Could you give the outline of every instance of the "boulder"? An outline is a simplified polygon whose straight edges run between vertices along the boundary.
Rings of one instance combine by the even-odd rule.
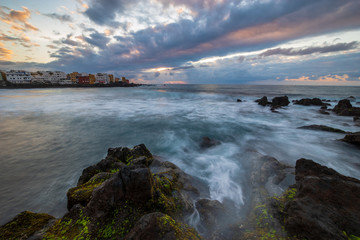
[[[360,126],[360,117],[358,116],[354,116],[353,120],[355,125],[358,126]]]
[[[206,137],[203,137],[200,144],[200,148],[203,150],[210,148],[211,148],[220,144],[221,144],[221,142],[215,139],[211,139],[211,138],[204,136]]]
[[[306,126],[298,127],[298,129],[302,129],[313,130],[323,131],[339,133],[346,133],[346,132],[340,129],[334,128],[328,126],[322,125],[308,125]]]
[[[335,239],[357,239],[350,236],[360,236],[360,222],[359,218],[360,214],[360,181],[353,178],[344,176],[331,169],[306,159],[299,159],[296,163],[296,184],[292,195],[284,205],[284,225],[290,236],[296,236],[301,239],[305,238],[310,240]]]
[[[320,109],[319,112],[320,114],[329,115],[331,114],[324,109]]]
[[[53,222],[55,218],[47,214],[43,214],[35,213],[28,211],[24,211],[19,214],[12,220],[6,224],[0,227],[0,239],[8,240],[13,239],[28,239],[38,237],[41,239],[41,234],[37,234],[38,232],[45,231]]]
[[[241,99],[237,99],[237,102],[242,102],[242,100]]]
[[[280,97],[274,97],[272,100],[271,105],[274,107],[279,107],[286,106],[290,103],[287,96],[282,96]]]
[[[266,96],[264,96],[260,99],[255,100],[255,102],[256,102],[260,105],[265,106],[271,103],[269,102],[268,101],[268,100]]]
[[[340,140],[351,144],[358,145],[356,146],[360,147],[360,132],[354,132],[356,133],[351,133],[347,135],[342,139]]]
[[[347,99],[342,99],[344,100],[340,100],[336,106],[334,107],[332,111],[334,111],[337,115],[344,116],[360,116],[360,108],[358,107],[353,107],[349,100]]]
[[[168,215],[159,212],[156,212],[145,215],[138,220],[130,232],[126,235],[124,239],[129,240],[152,240],[156,239],[163,240],[170,240],[185,239],[200,240],[201,238],[195,230],[181,223],[176,221]]]
[[[313,105],[317,106],[321,106],[323,105],[323,101],[321,99],[317,98],[311,98],[313,99],[307,98],[302,98],[304,99],[296,100],[295,99],[294,104],[308,106]]]
[[[223,224],[226,217],[226,214],[224,206],[218,201],[216,200],[205,199],[201,199],[197,201],[195,205],[200,217],[201,224],[206,228],[204,229],[215,230],[216,228],[220,228]]]

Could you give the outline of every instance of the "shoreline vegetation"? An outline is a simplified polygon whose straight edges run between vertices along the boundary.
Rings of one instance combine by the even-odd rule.
[[[285,165],[273,157],[256,152],[244,167],[249,170],[244,173],[250,188],[246,193],[246,200],[241,208],[228,201],[220,202],[209,198],[209,186],[199,178],[187,174],[174,164],[152,154],[143,143],[132,148],[123,147],[109,148],[106,157],[96,164],[85,168],[76,185],[67,191],[67,204],[68,212],[61,218],[57,219],[47,214],[34,213],[26,211],[19,214],[11,221],[0,227],[0,239],[160,239],[164,240],[181,239],[207,239],[211,240],[232,239],[241,239],[322,240],[329,239],[360,240],[360,180],[342,175],[334,170],[308,159],[302,158],[296,161],[296,166]],[[326,99],[307,99],[295,100],[294,104],[306,106],[319,106],[324,115],[334,113],[339,116],[354,116],[354,125],[359,122],[360,108],[352,105],[349,101],[355,101],[354,97],[340,100],[331,110]],[[322,125],[308,125],[300,128],[306,131],[326,131],[346,135],[338,141],[356,148],[360,148],[360,132],[352,133]],[[255,100],[260,106],[269,107],[274,114],[291,103],[287,96],[275,97],[270,101],[265,97]],[[217,140],[204,136],[198,144],[203,151],[222,143]],[[281,186],[287,189],[278,196],[270,190]]]

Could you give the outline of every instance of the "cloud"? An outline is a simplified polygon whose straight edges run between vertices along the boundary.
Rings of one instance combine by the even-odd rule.
[[[259,55],[261,57],[265,57],[275,55],[294,56],[298,56],[307,55],[315,53],[326,53],[343,51],[355,49],[359,46],[359,42],[355,41],[348,43],[339,43],[332,45],[324,46],[312,47],[308,47],[297,50],[293,48],[280,48],[270,49],[264,52]]]
[[[339,75],[335,75],[327,74],[329,75],[319,76],[314,76],[316,75],[310,76],[303,76],[296,78],[285,78],[284,81],[285,84],[289,84],[308,85],[360,85],[360,82],[359,77],[356,77],[350,78],[348,74]]]
[[[90,37],[83,36],[84,41],[85,41],[90,44],[94,46],[96,46],[100,48],[105,48],[107,44],[110,40],[110,38],[103,36],[106,34],[101,34],[95,30],[88,36]]]
[[[53,19],[59,20],[61,22],[72,22],[73,20],[73,18],[69,15],[65,14],[63,15],[55,13],[50,13],[48,14],[43,14],[43,15]]]
[[[164,84],[187,84],[187,82],[183,81],[165,81]]]
[[[0,40],[3,41],[8,41],[16,43],[21,43],[19,44],[26,48],[30,48],[35,46],[38,47],[39,45],[39,44],[31,42],[30,38],[23,34],[20,34],[19,37],[12,37],[3,33],[2,33],[0,37]]]
[[[2,43],[0,43],[0,60],[11,60],[13,52],[14,51],[4,48]]]
[[[99,25],[105,25],[113,27],[117,27],[121,24],[119,22],[115,20],[115,19],[117,15],[122,13],[128,6],[132,4],[137,1],[117,0],[90,0],[89,5],[87,9],[84,13],[87,17],[94,22]]]
[[[30,10],[26,7],[22,7],[24,11],[19,11],[7,8],[8,7],[0,7],[0,20],[12,26],[12,29],[22,31],[26,31],[30,30],[35,31],[39,31],[39,29],[28,22],[28,20],[31,16],[31,14]]]

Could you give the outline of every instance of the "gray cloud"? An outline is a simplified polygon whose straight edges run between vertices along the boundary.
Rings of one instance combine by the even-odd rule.
[[[297,50],[293,48],[280,48],[270,49],[264,52],[259,55],[261,57],[265,57],[275,55],[294,56],[298,56],[307,55],[315,53],[325,53],[343,51],[348,50],[355,49],[359,46],[359,42],[355,41],[348,43],[338,43],[333,45],[323,46],[313,47],[309,47]]]
[[[61,22],[72,22],[73,20],[71,16],[66,14],[63,15],[55,13],[50,13],[48,14],[42,14],[45,16],[58,20]]]
[[[102,34],[96,31],[95,31],[88,36],[90,37],[87,37],[83,36],[84,40],[88,43],[92,45],[96,46],[100,48],[105,48],[107,44],[110,40],[110,38],[104,36],[104,34]]]

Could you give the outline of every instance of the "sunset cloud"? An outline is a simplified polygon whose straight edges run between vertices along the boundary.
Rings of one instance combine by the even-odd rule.
[[[4,48],[2,43],[0,41],[0,60],[11,60],[13,52],[14,51]]]
[[[28,22],[28,20],[31,16],[31,12],[28,8],[23,6],[23,11],[19,11],[7,8],[8,7],[0,7],[0,20],[7,24],[11,25],[14,30],[23,31],[39,31],[39,29]]]

